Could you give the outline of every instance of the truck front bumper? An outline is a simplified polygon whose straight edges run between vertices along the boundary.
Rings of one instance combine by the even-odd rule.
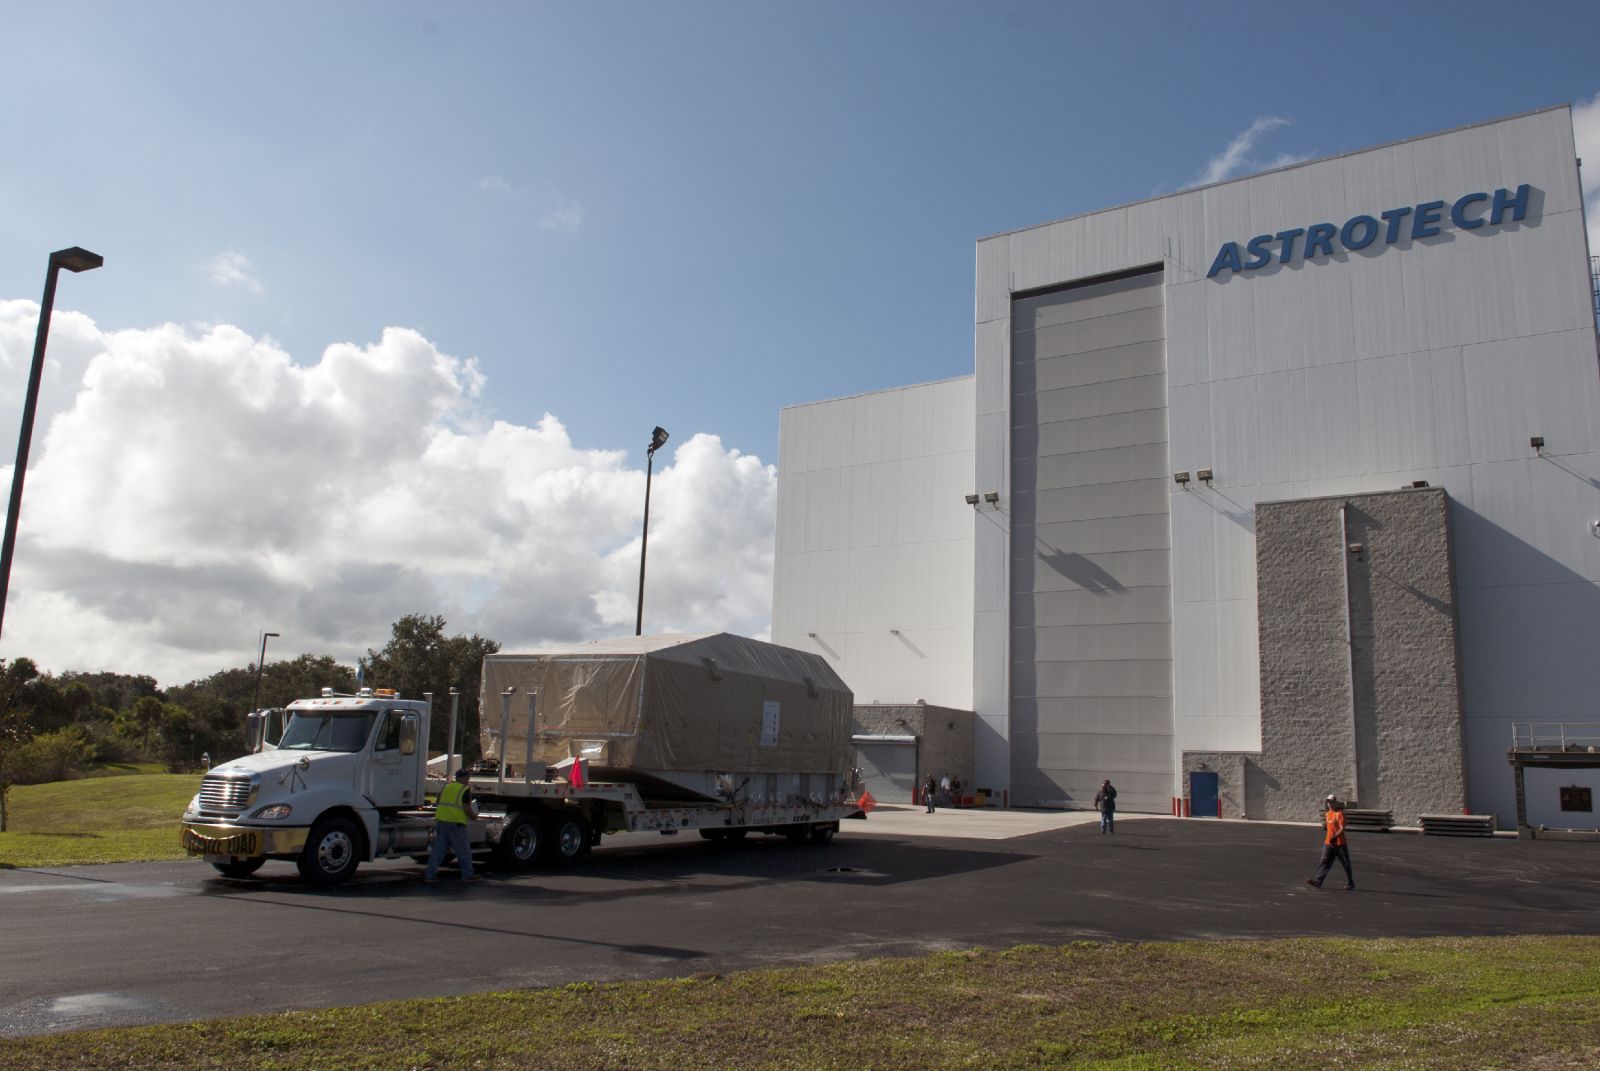
[[[192,856],[204,856],[208,861],[298,854],[304,847],[309,831],[307,827],[252,827],[223,824],[185,823],[181,830],[181,846]]]

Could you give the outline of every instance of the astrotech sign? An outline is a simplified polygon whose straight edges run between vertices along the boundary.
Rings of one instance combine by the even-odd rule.
[[[1243,244],[1228,241],[1221,246],[1206,277],[1212,278],[1229,273],[1244,274],[1277,264],[1363,250],[1376,245],[1404,244],[1440,235],[1450,227],[1468,232],[1525,219],[1533,188],[1525,183],[1515,188],[1465,194],[1452,201],[1440,200],[1385,210],[1375,215],[1362,214],[1351,217],[1341,226],[1324,222],[1253,237]]]

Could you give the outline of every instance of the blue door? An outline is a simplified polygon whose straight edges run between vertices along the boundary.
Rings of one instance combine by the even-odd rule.
[[[1214,772],[1194,772],[1189,775],[1191,803],[1190,812],[1192,817],[1214,818],[1218,816],[1218,774]]]

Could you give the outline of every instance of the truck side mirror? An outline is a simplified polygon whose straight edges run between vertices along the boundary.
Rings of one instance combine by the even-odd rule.
[[[401,720],[399,750],[402,755],[413,755],[417,749],[419,730],[419,717],[415,714],[405,714]]]
[[[247,753],[255,753],[261,751],[265,731],[266,713],[258,711],[248,714],[246,733]]]

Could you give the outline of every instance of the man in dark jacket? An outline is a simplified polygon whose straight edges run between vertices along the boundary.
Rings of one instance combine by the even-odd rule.
[[[1117,791],[1108,779],[1104,779],[1094,800],[1094,805],[1101,815],[1100,829],[1102,834],[1114,834],[1114,823],[1115,803]]]

